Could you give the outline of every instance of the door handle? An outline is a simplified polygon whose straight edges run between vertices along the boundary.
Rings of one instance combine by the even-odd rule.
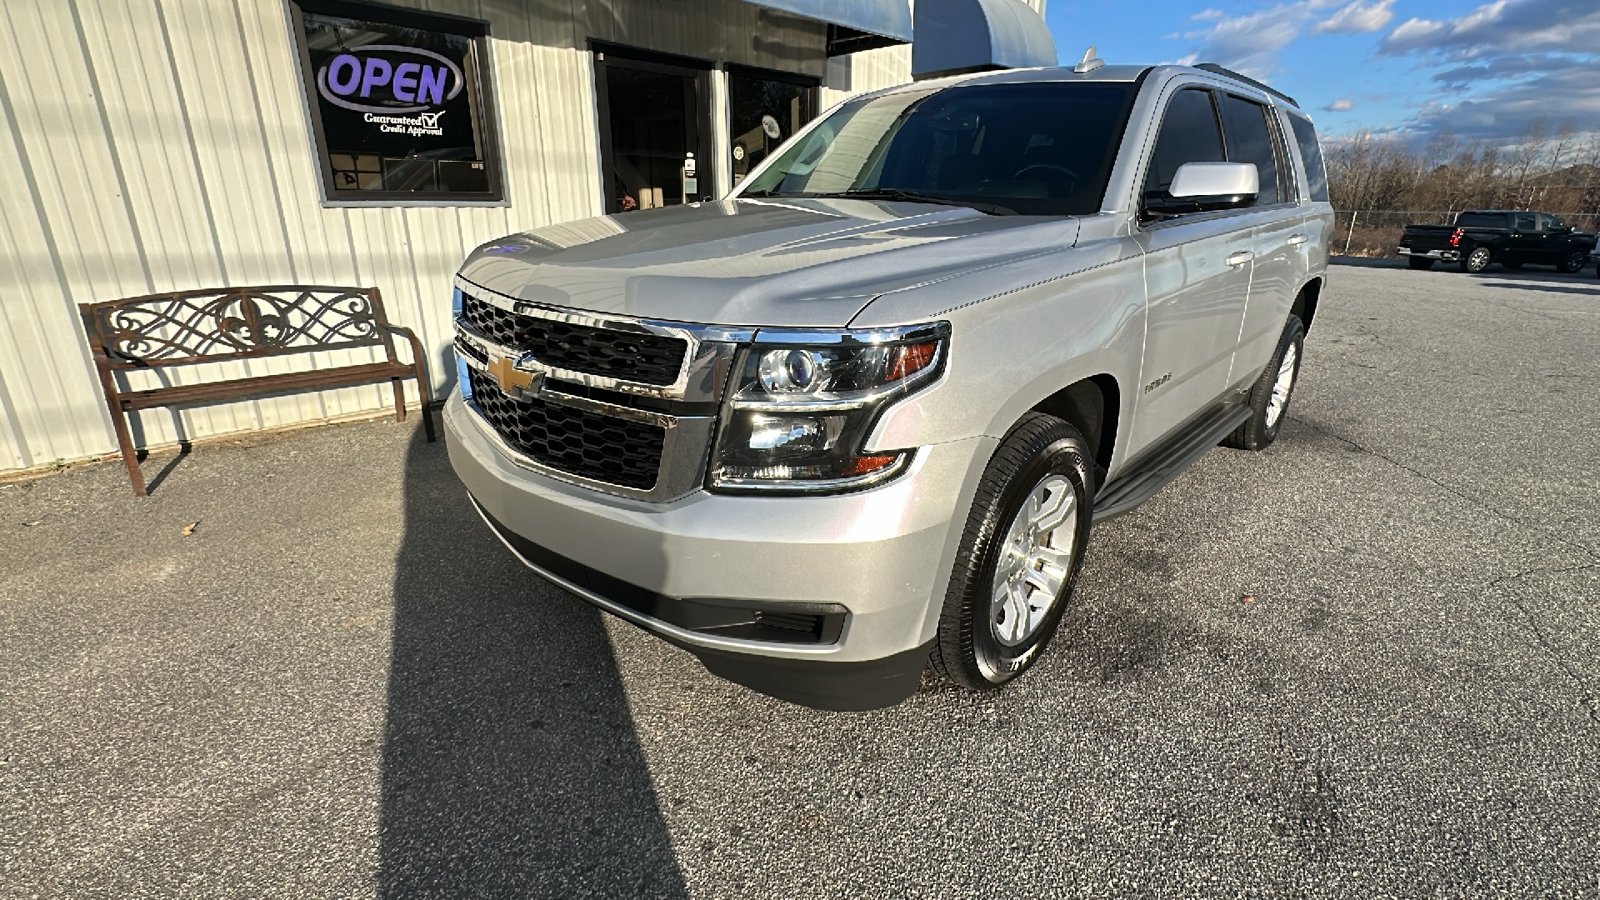
[[[1306,242],[1308,238],[1303,234],[1294,234],[1287,239],[1287,243],[1292,246],[1297,246]]]
[[[1238,268],[1251,260],[1254,255],[1249,251],[1239,251],[1229,255],[1226,259],[1226,264],[1230,267]]]

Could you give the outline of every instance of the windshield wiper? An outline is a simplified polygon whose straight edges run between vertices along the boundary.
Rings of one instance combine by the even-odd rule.
[[[958,199],[912,190],[893,188],[863,188],[843,191],[809,194],[815,197],[832,197],[869,200],[873,199],[937,204],[941,205],[967,207],[992,215],[1020,215],[1016,210],[996,204]]]

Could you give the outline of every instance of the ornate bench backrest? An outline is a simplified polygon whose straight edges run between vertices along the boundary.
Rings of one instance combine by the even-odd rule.
[[[146,368],[378,346],[384,347],[390,362],[397,356],[377,288],[309,286],[268,286],[189,291],[136,297],[81,305],[85,327],[96,352],[111,369]]]

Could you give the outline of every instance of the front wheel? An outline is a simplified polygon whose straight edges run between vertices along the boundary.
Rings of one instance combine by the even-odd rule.
[[[1587,263],[1589,255],[1586,250],[1574,249],[1567,254],[1557,266],[1559,273],[1571,274],[1580,272]]]
[[[1463,272],[1476,274],[1485,271],[1493,260],[1492,252],[1486,247],[1477,247],[1472,250],[1461,260],[1460,267]]]
[[[1427,257],[1410,256],[1408,259],[1410,268],[1416,270],[1428,270],[1434,267],[1435,260]]]
[[[935,670],[956,683],[974,690],[995,690],[1031,667],[1054,633],[1073,589],[1089,533],[1092,516],[1094,457],[1084,437],[1066,421],[1034,412],[1017,424],[993,454],[977,490],[942,609],[932,661]]]
[[[1286,416],[1303,353],[1304,329],[1301,319],[1291,314],[1281,335],[1277,349],[1250,392],[1248,400],[1252,415],[1222,442],[1224,446],[1253,451],[1263,450],[1274,441]]]

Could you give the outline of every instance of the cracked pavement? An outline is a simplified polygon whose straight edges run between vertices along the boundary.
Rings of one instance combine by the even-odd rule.
[[[448,469],[442,446],[422,444],[413,427],[376,422],[206,444],[176,463],[150,500],[135,501],[116,463],[0,487],[0,897],[511,896],[569,897],[1450,896],[1600,896],[1600,407],[1600,282],[1539,272],[1415,272],[1381,263],[1337,266],[1309,339],[1301,380],[1281,439],[1261,455],[1216,449],[1139,511],[1096,528],[1075,601],[1055,642],[1027,678],[985,697],[931,683],[901,707],[865,714],[822,714],[773,701],[711,678],[692,658],[528,576],[476,519]]]

